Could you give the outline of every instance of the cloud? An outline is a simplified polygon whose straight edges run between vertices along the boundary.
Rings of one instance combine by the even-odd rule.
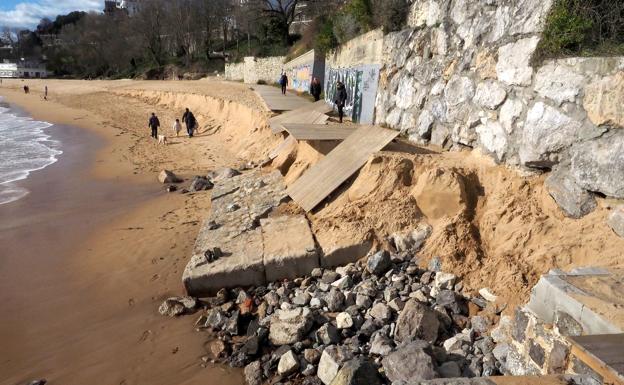
[[[0,10],[0,27],[21,28],[32,28],[36,27],[41,19],[46,17],[52,19],[61,14],[66,14],[73,11],[102,11],[104,2],[101,0],[35,0],[30,2],[23,2],[16,4],[13,9],[5,11]]]

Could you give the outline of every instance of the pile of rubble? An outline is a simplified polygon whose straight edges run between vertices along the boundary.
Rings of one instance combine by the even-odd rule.
[[[247,384],[254,385],[271,382],[336,385],[349,384],[416,383],[436,378],[475,377],[498,375],[500,366],[493,353],[495,343],[486,333],[497,320],[502,308],[480,295],[472,297],[462,294],[463,287],[453,274],[420,269],[415,258],[381,251],[359,262],[332,270],[315,269],[310,276],[246,289],[220,290],[216,296],[196,301],[188,297],[167,299],[160,309],[161,314],[173,316],[194,310],[198,305],[204,308],[196,323],[197,329],[210,332],[213,339],[208,345],[211,356],[204,357],[205,361],[226,363],[234,367],[243,367]]]

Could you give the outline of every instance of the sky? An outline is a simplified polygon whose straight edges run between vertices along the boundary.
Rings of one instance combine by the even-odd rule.
[[[72,11],[94,11],[101,12],[104,7],[104,0],[0,0],[0,28],[8,27],[13,28],[27,28],[32,29],[37,26],[40,20],[45,17],[53,19],[60,14],[66,14]]]

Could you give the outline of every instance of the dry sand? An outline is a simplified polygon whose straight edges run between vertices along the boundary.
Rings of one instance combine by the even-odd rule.
[[[21,280],[1,294],[11,307],[2,311],[16,313],[0,329],[9,342],[3,349],[9,354],[0,363],[0,371],[10,384],[40,375],[64,384],[104,383],[119,384],[148,384],[240,383],[240,373],[219,368],[201,369],[203,336],[192,331],[193,316],[169,321],[155,311],[163,297],[182,292],[180,278],[200,222],[209,208],[209,194],[167,195],[154,183],[157,170],[168,168],[189,177],[218,167],[263,159],[283,138],[271,134],[265,119],[270,115],[246,85],[208,80],[189,82],[79,81],[28,81],[32,94],[23,95],[20,81],[4,81],[0,93],[39,119],[83,127],[104,137],[108,145],[93,155],[93,166],[82,180],[115,181],[113,191],[137,185],[160,196],[152,199],[149,194],[133,194],[133,199],[93,211],[82,208],[82,218],[101,217],[97,224],[84,229],[80,240],[62,234],[57,238],[68,245],[56,260],[63,261],[49,275],[55,278],[50,286],[25,286]],[[462,276],[468,291],[486,287],[512,304],[525,302],[530,288],[547,269],[592,265],[619,267],[624,243],[604,224],[608,209],[603,201],[595,212],[580,220],[565,219],[545,190],[542,176],[523,176],[474,152],[449,153],[398,143],[375,155],[358,175],[354,176],[309,216],[316,233],[331,237],[374,240],[378,246],[388,245],[387,236],[427,222],[433,226],[433,233],[420,254],[424,265],[435,255],[442,260],[444,269]],[[150,112],[157,112],[166,131],[187,105],[196,113],[202,130],[195,139],[173,138],[169,146],[158,146],[148,138],[146,123]],[[289,184],[329,151],[336,143],[299,144],[281,153],[271,167],[279,167]],[[32,291],[26,301],[7,301],[17,293]],[[40,93],[46,83],[50,90],[50,102],[43,101]],[[292,202],[280,210],[299,211]],[[16,242],[27,242],[27,235]],[[19,319],[27,320],[20,328]]]

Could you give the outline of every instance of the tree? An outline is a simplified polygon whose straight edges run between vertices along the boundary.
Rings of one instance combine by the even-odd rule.
[[[289,35],[290,27],[298,14],[298,5],[303,3],[303,0],[255,0],[261,4],[259,4],[263,13],[271,18],[273,22],[272,25],[281,38],[284,45],[289,45]]]

